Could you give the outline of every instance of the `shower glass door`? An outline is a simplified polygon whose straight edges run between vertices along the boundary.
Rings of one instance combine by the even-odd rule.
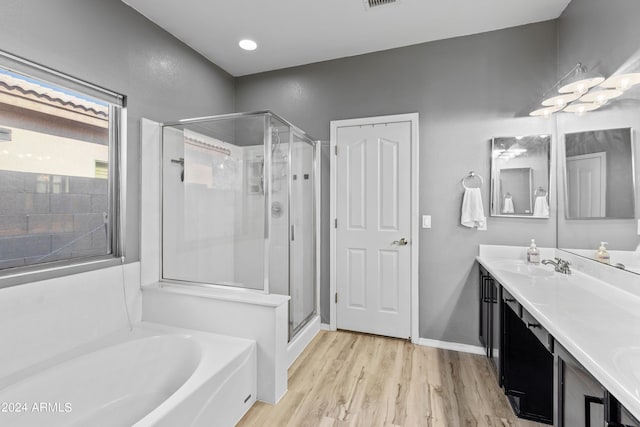
[[[289,314],[290,332],[290,337],[294,336],[316,312],[315,261],[315,211],[316,207],[315,200],[315,146],[303,136],[294,132],[291,139],[290,204],[290,270],[289,293],[291,297]]]
[[[270,257],[265,242],[268,232],[264,208],[271,194],[267,190],[273,182],[264,179],[270,165],[271,151],[265,146],[267,122],[263,115],[232,117],[163,127],[163,206],[162,279],[245,288],[263,291],[266,287],[265,272],[265,260]]]
[[[270,223],[269,244],[270,257],[269,262],[269,292],[274,294],[289,295],[289,221],[289,152],[291,133],[289,126],[275,118],[271,117],[268,133],[271,139],[270,162],[271,166],[269,184],[270,206],[268,214]]]

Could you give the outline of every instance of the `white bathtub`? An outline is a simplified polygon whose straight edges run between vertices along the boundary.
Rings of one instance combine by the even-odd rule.
[[[143,322],[136,325],[133,330],[116,334],[45,362],[0,379],[0,426],[25,426],[93,426],[165,426],[169,427],[206,426],[233,426],[256,400],[256,346],[254,341],[204,333]]]

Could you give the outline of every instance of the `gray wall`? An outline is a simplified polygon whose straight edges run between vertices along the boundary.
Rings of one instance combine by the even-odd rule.
[[[127,235],[126,239],[127,261],[139,260],[139,204],[140,196],[139,173],[140,156],[139,119],[145,117],[158,121],[168,121],[182,118],[230,112],[234,110],[234,79],[120,1],[52,0],[5,0],[2,5],[2,24],[0,28],[0,49],[128,96],[128,138]]]
[[[579,62],[607,77],[616,72],[640,72],[640,64],[638,57],[640,46],[640,27],[637,22],[640,15],[640,3],[636,0],[573,0],[558,20],[558,79]],[[565,219],[563,186],[561,184],[558,195],[561,202],[558,213],[558,248],[590,249],[595,253],[600,241],[608,241],[610,250],[634,250],[640,241],[637,232],[637,225],[635,219],[595,220],[582,221]],[[637,141],[640,124],[640,86],[635,86],[622,97],[599,110],[581,116],[566,114],[558,115],[558,140],[562,142],[564,134],[592,130],[632,127],[635,134],[631,136]],[[636,168],[640,159],[637,145],[634,141]],[[636,192],[636,219],[638,215],[640,205]],[[559,179],[564,179],[563,170],[558,170]],[[636,189],[640,183],[636,174]]]
[[[556,42],[555,22],[546,22],[466,37],[452,39],[237,78],[236,107],[238,111],[270,109],[286,117],[318,139],[329,140],[330,120],[411,112],[420,112],[420,214],[432,214],[433,229],[420,231],[419,279],[420,283],[420,337],[472,344],[477,344],[477,271],[474,261],[480,243],[526,245],[532,237],[542,246],[555,246],[555,220],[500,218],[489,218],[487,233],[464,228],[459,224],[462,192],[460,180],[469,170],[475,170],[486,178],[482,191],[487,215],[489,207],[490,137],[552,132],[554,121],[531,118],[515,118],[514,114],[536,98],[538,89],[555,80]],[[328,276],[324,274],[322,280],[322,312],[324,321],[328,321]],[[328,220],[328,204],[323,200],[325,227]],[[554,204],[551,218],[556,217]]]

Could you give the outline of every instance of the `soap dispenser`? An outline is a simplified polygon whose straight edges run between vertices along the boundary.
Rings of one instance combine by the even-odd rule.
[[[603,263],[608,264],[610,263],[610,256],[608,251],[607,250],[606,246],[609,242],[601,242],[599,247],[596,253],[596,260]]]
[[[527,262],[534,264],[539,264],[540,262],[540,252],[535,243],[535,239],[531,239],[531,243],[528,249],[527,250]]]

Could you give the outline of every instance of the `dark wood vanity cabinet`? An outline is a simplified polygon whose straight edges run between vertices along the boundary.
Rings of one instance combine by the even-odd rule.
[[[500,354],[502,334],[501,329],[501,287],[497,281],[480,265],[479,292],[479,339],[485,350],[485,354],[491,361],[496,374],[499,385],[502,385],[502,369],[500,359]]]
[[[498,384],[502,387],[516,415],[520,417],[560,427],[640,427],[640,423],[578,362],[545,329],[481,264],[479,270],[479,339],[497,375]]]
[[[604,425],[605,413],[606,390],[599,384],[597,380],[561,346],[556,343],[557,388],[558,386],[556,415],[556,427],[592,427]]]
[[[613,395],[606,393],[605,396],[605,426],[610,427],[640,427],[640,421],[631,415],[629,411],[625,407],[621,405]]]
[[[522,418],[553,425],[554,413],[554,370],[553,339],[536,320],[521,307],[505,303],[503,307],[503,343],[502,354],[504,391],[516,415]]]
[[[541,345],[539,340],[522,319],[523,310],[519,303],[492,277],[484,267],[480,265],[479,274],[479,337],[487,356],[491,361],[497,375],[498,384],[503,387],[516,414],[521,417],[551,424],[553,420],[553,357],[549,349]],[[528,323],[534,323],[531,317]]]

